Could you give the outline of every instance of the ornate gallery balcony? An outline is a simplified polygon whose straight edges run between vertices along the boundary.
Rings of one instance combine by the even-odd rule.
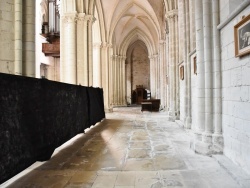
[[[45,55],[46,56],[60,57],[60,43],[42,43],[42,51]]]

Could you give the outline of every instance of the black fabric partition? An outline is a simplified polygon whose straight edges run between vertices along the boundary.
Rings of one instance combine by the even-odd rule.
[[[101,89],[98,90],[95,88],[90,87],[88,90],[89,108],[89,116],[90,118],[89,122],[89,126],[93,125],[98,122],[102,120],[105,116],[104,109],[103,94],[103,90]]]
[[[0,156],[0,184],[13,176],[37,161],[41,161],[48,160],[51,156],[55,148],[64,143],[79,133],[82,133],[87,128],[95,124],[105,118],[103,103],[103,90],[99,88],[92,88],[55,82],[44,79],[38,79],[4,74],[0,74],[0,145],[1,149]]]

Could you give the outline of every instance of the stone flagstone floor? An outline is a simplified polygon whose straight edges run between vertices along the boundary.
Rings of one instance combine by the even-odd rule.
[[[231,188],[244,187],[244,185],[238,183],[237,179],[233,178],[228,171],[221,167],[215,158],[196,154],[189,148],[191,135],[188,131],[178,126],[176,123],[167,121],[166,114],[159,112],[140,112],[140,108],[136,107],[131,108],[115,108],[113,113],[106,114],[107,119],[87,130],[85,134],[80,134],[62,146],[56,149],[53,156],[49,161],[43,162],[38,162],[34,164],[15,177],[1,185],[0,187],[21,188],[94,188],[171,188]]]

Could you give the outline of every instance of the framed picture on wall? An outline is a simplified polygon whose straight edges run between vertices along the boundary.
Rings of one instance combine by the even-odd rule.
[[[184,66],[182,66],[184,65],[180,66],[180,79],[183,80],[184,80]]]
[[[193,72],[196,76],[197,74],[197,60],[196,55],[193,59]]]
[[[235,48],[235,56],[238,57],[245,55],[249,53],[250,53],[250,15],[244,17],[239,23],[234,26],[234,30]]]

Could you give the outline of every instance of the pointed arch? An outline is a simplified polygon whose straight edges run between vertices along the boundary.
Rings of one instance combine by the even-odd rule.
[[[105,21],[104,19],[103,8],[100,0],[96,0],[95,3],[95,4],[99,18],[100,23],[99,21],[99,23],[101,32],[101,41],[103,42],[107,42],[106,31]]]
[[[152,55],[156,53],[157,52],[157,48],[155,43],[150,38],[147,34],[140,29],[139,28],[135,28],[135,29],[131,31],[123,41],[121,44],[120,48],[119,53],[120,54],[124,56],[126,56],[126,53],[129,46],[131,44],[138,40],[140,40],[144,42],[147,47],[149,55]]]

